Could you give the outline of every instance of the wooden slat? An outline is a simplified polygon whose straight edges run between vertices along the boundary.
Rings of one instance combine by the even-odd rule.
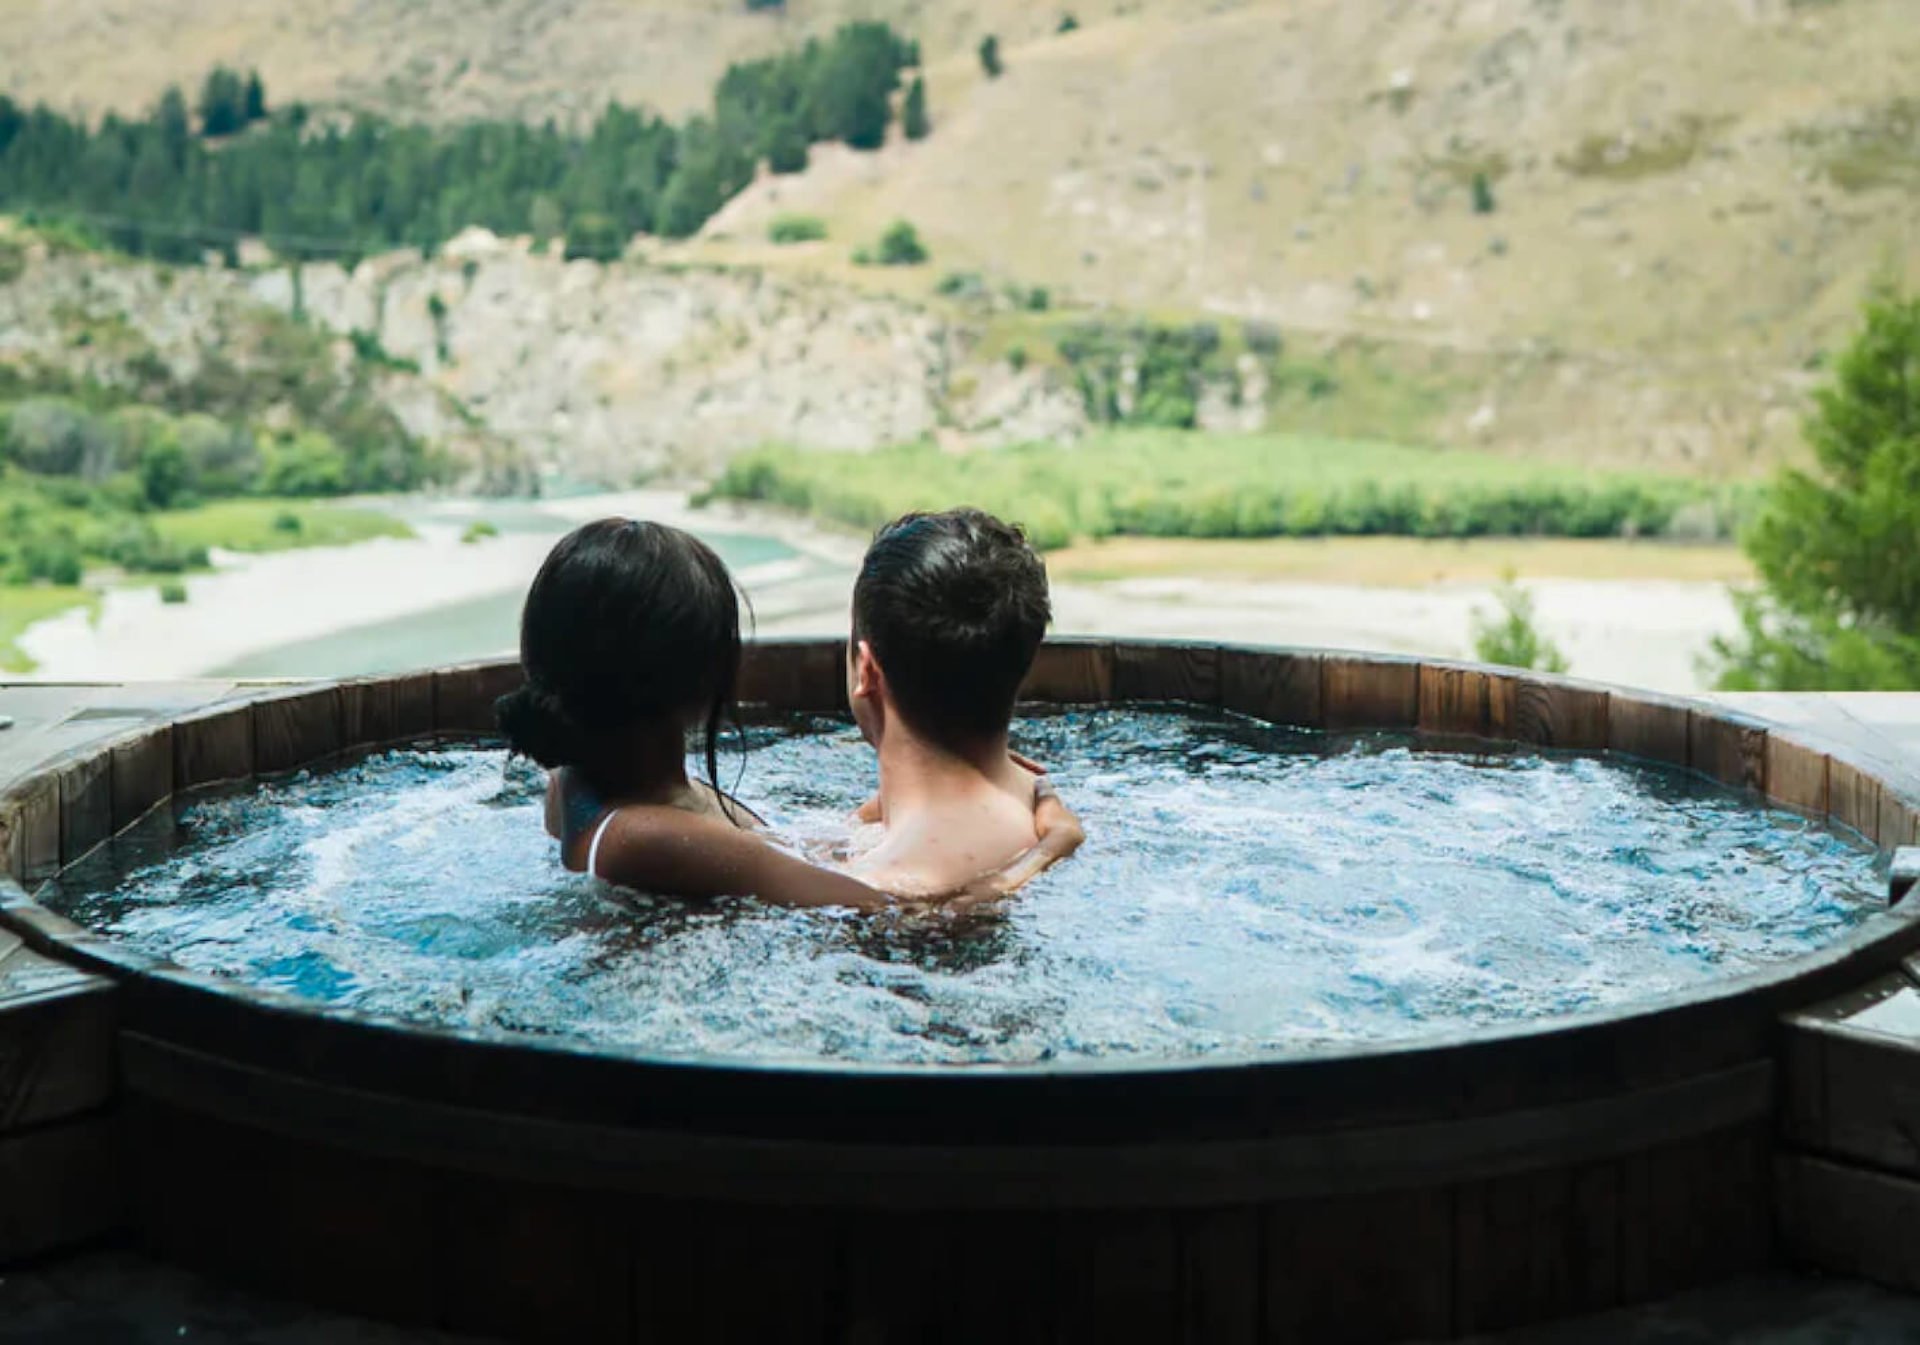
[[[17,797],[0,797],[0,880],[22,885],[25,877],[26,821],[23,803]]]
[[[254,725],[254,774],[261,775],[277,774],[315,766],[338,754],[342,746],[340,697],[333,687],[325,687],[318,690],[257,701],[252,706]]]
[[[744,652],[737,696],[743,704],[762,705],[780,711],[821,714],[841,714],[847,709],[847,648],[841,641],[772,641],[750,644]]]
[[[1773,802],[1818,817],[1825,817],[1829,808],[1830,760],[1825,753],[1777,732],[1768,734],[1766,776],[1768,796]]]
[[[1608,746],[1611,751],[1658,764],[1685,768],[1689,763],[1689,724],[1691,712],[1684,703],[1654,697],[1616,693],[1610,697],[1608,721]]]
[[[1275,1205],[1266,1212],[1263,1340],[1274,1345],[1319,1345],[1336,1342],[1377,1342],[1445,1337],[1452,1334],[1455,1245],[1451,1193],[1437,1189]]]
[[[1418,726],[1420,664],[1414,661],[1370,660],[1328,656],[1323,662],[1323,711],[1328,729],[1354,729],[1407,730]]]
[[[517,660],[466,665],[438,670],[433,675],[434,729],[442,733],[491,733],[497,726],[495,702],[524,683],[524,674]]]
[[[1547,682],[1530,678],[1507,678],[1505,693],[1494,699],[1491,728],[1493,735],[1540,748],[1574,751],[1599,751],[1609,747],[1611,696],[1604,690]]]
[[[342,748],[351,751],[379,746],[395,741],[399,736],[396,707],[396,684],[393,679],[379,678],[345,682],[338,687],[341,710]],[[428,685],[429,728],[431,707],[431,681]]]
[[[38,883],[56,874],[61,864],[61,824],[60,783],[57,775],[48,773],[33,778],[17,786],[12,794],[18,806],[20,882],[29,891]]]
[[[1619,1302],[1620,1164],[1602,1163],[1511,1176],[1462,1186],[1455,1197],[1455,1330],[1462,1333],[1492,1331],[1548,1319],[1603,1311]]]
[[[0,1205],[0,1266],[87,1242],[120,1231],[125,1221],[119,1138],[114,1117],[103,1114],[0,1138]]]
[[[1797,1147],[1844,1161],[1862,1163],[1920,1178],[1920,1041],[1849,1027],[1846,1022],[1804,1014],[1790,1018],[1784,1026],[1788,1042],[1784,1118],[1787,1133]],[[1901,978],[1889,977],[1882,984],[1897,986]]]
[[[25,948],[18,936],[0,929],[0,1134],[71,1118],[106,1105],[116,1087],[113,1054],[115,1021],[113,987],[106,979],[73,969]]]
[[[110,755],[112,828],[118,833],[170,798],[173,786],[174,750],[171,728],[163,726],[137,735],[114,746]]]
[[[1776,1166],[1777,1217],[1784,1256],[1796,1266],[1869,1281],[1906,1292],[1920,1291],[1920,1242],[1911,1233],[1920,1223],[1920,1182],[1842,1165],[1803,1155],[1784,1155]]]
[[[1878,841],[1882,785],[1877,778],[1850,762],[1840,758],[1831,760],[1829,787],[1829,816],[1832,821],[1855,830],[1871,841]]]
[[[250,778],[254,770],[254,731],[251,707],[245,703],[187,717],[174,721],[174,792],[183,793],[206,786],[240,781]]]
[[[74,863],[112,835],[111,756],[104,751],[72,761],[60,771],[60,841],[61,863],[67,865]]]
[[[1064,1345],[1110,1345],[1115,1340],[1177,1341],[1181,1331],[1180,1257],[1173,1214],[1150,1210],[1060,1215],[1055,1229],[1057,1266],[1055,1340]]]
[[[1114,648],[1114,694],[1119,700],[1131,702],[1171,702],[1201,705],[1219,705],[1221,698],[1221,658],[1218,646],[1194,643],[1162,644],[1119,643]]]
[[[1689,717],[1689,754],[1692,768],[1730,787],[1764,793],[1767,786],[1768,733],[1765,726],[1757,722],[1697,708]]]
[[[1322,689],[1322,661],[1319,655],[1225,647],[1220,652],[1221,705],[1228,710],[1279,725],[1316,729],[1324,724]]]
[[[1114,649],[1108,642],[1050,642],[1041,648],[1019,694],[1019,700],[1056,704],[1102,704],[1110,702],[1114,695]]]
[[[1892,789],[1883,787],[1880,800],[1879,821],[1876,838],[1883,849],[1891,850],[1920,843],[1920,811],[1913,802],[1897,793]]]
[[[1177,1233],[1181,1261],[1182,1339],[1190,1345],[1249,1345],[1262,1338],[1262,1281],[1266,1273],[1262,1237],[1262,1211],[1253,1205],[1186,1212],[1178,1218]]]
[[[1488,734],[1490,722],[1490,689],[1493,679],[1483,670],[1444,664],[1422,664],[1418,671],[1418,726],[1421,732],[1482,737]]]

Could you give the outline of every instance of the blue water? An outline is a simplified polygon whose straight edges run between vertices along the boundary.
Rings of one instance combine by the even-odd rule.
[[[1018,896],[1002,916],[959,927],[771,910],[743,900],[705,908],[617,894],[564,873],[542,828],[540,774],[494,750],[410,751],[205,802],[103,853],[51,898],[71,916],[189,967],[409,1021],[576,1038],[664,1055],[911,1063],[1287,1055],[1435,1035],[1630,1004],[1804,954],[1835,938],[1874,910],[1883,875],[1864,844],[1690,780],[1596,759],[1436,754],[1392,738],[1330,739],[1223,717],[1104,710],[1022,721],[1017,744],[1049,763],[1092,837],[1082,855]],[[847,836],[846,814],[873,786],[872,756],[843,724],[753,730],[737,789],[797,841],[824,848]]]

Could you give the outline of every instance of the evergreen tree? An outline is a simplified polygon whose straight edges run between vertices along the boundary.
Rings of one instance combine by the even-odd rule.
[[[994,35],[988,35],[982,39],[978,49],[980,64],[989,78],[998,78],[1004,69],[1000,53],[998,38]]]
[[[264,119],[266,115],[266,104],[263,80],[256,69],[251,72],[247,81],[244,98],[244,118],[249,123]]]
[[[1721,687],[1732,690],[1883,690],[1920,688],[1920,515],[1920,296],[1906,297],[1889,288],[1876,293],[1866,305],[1863,327],[1840,359],[1805,428],[1818,467],[1815,472],[1787,470],[1773,487],[1764,512],[1745,543],[1765,588],[1742,601],[1743,636],[1714,646],[1723,663]]]
[[[1473,176],[1471,186],[1472,201],[1475,213],[1485,215],[1494,213],[1497,205],[1490,180],[1485,172],[1476,172]]]
[[[787,116],[774,123],[767,135],[767,158],[770,170],[778,175],[804,172],[809,163],[809,148],[805,133],[796,117]]]
[[[224,67],[217,67],[208,75],[204,84],[200,104],[203,133],[210,138],[229,136],[243,129],[249,119],[247,113],[247,87],[239,74]]]
[[[909,89],[902,112],[902,125],[905,136],[910,140],[922,140],[930,133],[931,127],[927,111],[924,78],[916,76]]]

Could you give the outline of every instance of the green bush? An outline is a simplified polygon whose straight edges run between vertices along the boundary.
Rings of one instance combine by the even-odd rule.
[[[349,466],[346,456],[330,438],[316,432],[303,432],[267,451],[263,485],[267,494],[296,497],[318,497],[345,494],[350,488]]]
[[[1476,612],[1471,620],[1475,655],[1480,661],[1501,666],[1559,674],[1567,671],[1568,663],[1559,648],[1539,632],[1536,623],[1534,599],[1509,574],[1495,592],[1498,615],[1489,616]]]
[[[979,60],[983,70],[989,78],[998,78],[1003,72],[1004,68],[997,36],[988,35],[981,40],[978,49]]]
[[[158,592],[160,600],[163,604],[174,605],[186,604],[189,600],[189,594],[185,584],[177,581],[168,581],[160,585]]]
[[[954,271],[944,274],[936,286],[936,291],[940,296],[972,300],[986,297],[987,289],[984,279],[977,271]]]
[[[601,213],[585,213],[575,218],[567,228],[564,255],[565,260],[588,259],[604,263],[618,260],[623,254],[627,240],[618,222],[609,215]],[[435,320],[445,317],[443,307]]]
[[[1475,172],[1471,182],[1471,192],[1473,208],[1476,214],[1489,215],[1495,212],[1496,202],[1491,182],[1486,172]]]
[[[769,226],[768,235],[769,241],[777,245],[786,245],[826,240],[828,236],[828,226],[822,218],[808,215],[789,214],[776,217]]]
[[[166,509],[186,501],[195,485],[190,463],[186,453],[176,438],[168,437],[149,442],[142,451],[138,465],[138,474],[146,501],[154,508]]]
[[[907,140],[916,141],[924,139],[930,134],[932,128],[926,101],[926,93],[924,77],[915,76],[902,107],[902,130]]]
[[[463,544],[473,544],[483,540],[498,537],[499,533],[498,527],[490,521],[482,519],[470,523],[462,533],[461,540]]]
[[[299,514],[291,511],[281,511],[274,516],[270,525],[273,531],[292,536],[299,536],[304,530],[304,523]]]
[[[1093,538],[1117,534],[1175,537],[1230,537],[1402,535],[1431,537],[1659,535],[1682,506],[1715,499],[1715,489],[1695,482],[1649,475],[1612,475],[1483,455],[1281,435],[1231,436],[1175,431],[1113,430],[1074,446],[1036,444],[958,456],[915,444],[864,455],[767,448],[735,458],[711,490],[716,497],[763,501],[865,529],[911,509],[939,509],[964,499],[1020,522],[1044,505],[1043,532]],[[1739,510],[1728,504],[1722,517],[1734,521]]]
[[[886,266],[908,266],[922,264],[929,260],[929,254],[913,225],[905,220],[897,220],[881,235],[875,256],[878,264]]]

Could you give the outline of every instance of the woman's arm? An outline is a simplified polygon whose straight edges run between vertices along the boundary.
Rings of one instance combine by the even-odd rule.
[[[612,883],[638,890],[699,900],[728,896],[751,896],[769,904],[808,908],[843,908],[872,913],[894,905],[889,896],[847,875],[819,868],[723,821],[671,807],[625,807],[615,814],[602,838],[597,875]]]

